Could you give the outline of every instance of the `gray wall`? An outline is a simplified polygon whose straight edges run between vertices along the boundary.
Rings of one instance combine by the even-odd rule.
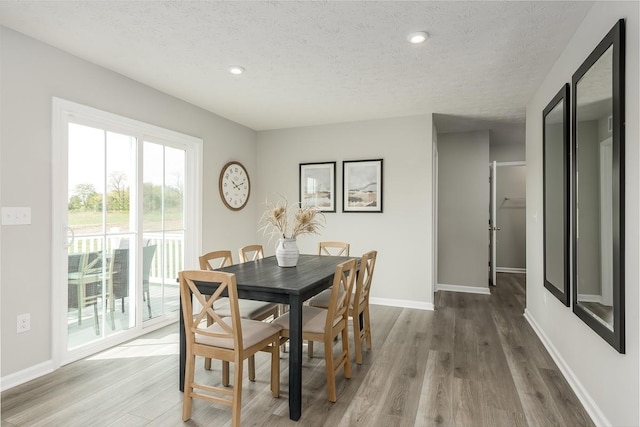
[[[527,299],[525,315],[544,342],[594,418],[596,425],[635,426],[640,424],[638,404],[640,398],[639,375],[640,359],[639,280],[639,237],[640,211],[639,200],[640,174],[637,166],[640,158],[639,59],[640,45],[639,2],[596,2],[527,105],[526,113],[527,198]],[[543,286],[542,208],[542,111],[565,82],[571,81],[572,75],[617,21],[622,18],[626,20],[626,80],[625,109],[626,126],[625,159],[625,281],[626,355],[619,354],[571,311],[549,293]]]
[[[459,133],[442,133],[438,135],[438,284],[479,287],[488,288],[488,248],[489,192],[489,131],[484,131]]]
[[[301,253],[317,253],[317,243],[322,240],[335,240],[351,242],[351,255],[359,255],[374,248],[379,251],[374,281],[371,292],[373,298],[382,298],[424,308],[432,307],[433,299],[432,232],[432,115],[418,116],[258,132],[257,150],[259,158],[256,199],[274,201],[282,194],[290,202],[298,202],[299,163],[310,162],[337,161],[337,213],[325,213],[326,225],[319,235],[302,236],[297,239]],[[383,158],[383,213],[342,213],[342,161]],[[264,238],[265,253],[273,254],[276,242]]]
[[[52,285],[51,278],[52,240],[52,221],[51,217],[52,197],[51,181],[52,97],[58,97],[204,139],[203,226],[202,238],[204,249],[227,247],[235,248],[255,237],[256,198],[251,199],[247,208],[241,212],[232,212],[226,209],[220,200],[217,187],[219,170],[226,161],[234,159],[244,163],[252,177],[256,176],[255,132],[251,130],[138,83],[121,75],[104,69],[8,29],[0,27],[0,120],[2,124],[0,131],[0,205],[32,207],[32,224],[24,226],[2,226],[0,249],[1,338],[2,342],[1,371],[4,376],[50,361],[52,357],[51,305]],[[31,313],[31,331],[16,335],[16,316],[22,313]]]

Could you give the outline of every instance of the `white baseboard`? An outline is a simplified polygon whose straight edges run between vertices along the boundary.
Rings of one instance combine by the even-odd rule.
[[[0,391],[4,391],[22,384],[50,373],[54,371],[53,361],[49,360],[17,372],[0,378]]]
[[[370,304],[374,305],[391,306],[396,307],[416,309],[433,311],[434,307],[433,303],[412,301],[410,300],[402,300],[396,299],[380,298],[370,297]]]
[[[444,291],[457,292],[479,294],[483,294],[490,295],[490,291],[488,287],[472,286],[457,285],[443,284],[436,284],[436,291]]]
[[[496,267],[496,272],[499,273],[511,273],[522,274],[526,274],[526,268],[518,268],[500,267]]]
[[[610,426],[612,425],[591,397],[587,391],[578,379],[575,374],[540,327],[527,309],[525,309],[524,316],[549,353],[582,404],[596,426]]]

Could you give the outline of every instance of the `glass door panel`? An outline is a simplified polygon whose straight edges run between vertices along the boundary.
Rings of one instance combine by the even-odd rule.
[[[179,289],[176,281],[178,272],[183,269],[184,261],[183,243],[185,234],[184,223],[184,198],[185,164],[186,155],[185,150],[171,147],[160,143],[145,141],[143,147],[143,250],[147,253],[143,268],[144,272],[144,294],[146,309],[145,320],[161,316],[179,309]]]
[[[130,208],[131,186],[135,181],[136,138],[74,123],[68,123],[68,225],[72,232],[72,242],[68,249],[68,264],[67,349],[73,349],[102,339],[107,336],[135,326],[135,292],[130,291],[134,281],[130,279],[136,266],[128,248],[129,243],[135,240],[132,226],[135,222]],[[120,309],[116,311],[116,301],[120,302]]]

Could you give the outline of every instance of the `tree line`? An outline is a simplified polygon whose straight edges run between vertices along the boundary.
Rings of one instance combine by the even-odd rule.
[[[103,209],[104,198],[102,193],[97,191],[93,184],[83,183],[75,186],[69,199],[68,207],[69,211],[84,212],[101,212]],[[110,212],[125,211],[129,211],[130,207],[130,190],[126,174],[122,172],[114,172],[109,177],[109,181],[108,190],[106,194],[106,210]],[[145,212],[158,211],[162,208],[163,200],[163,187],[160,185],[155,185],[151,183],[143,183],[143,207]],[[167,208],[182,206],[182,186],[178,184],[177,186],[165,186],[166,190],[164,196],[164,206]]]

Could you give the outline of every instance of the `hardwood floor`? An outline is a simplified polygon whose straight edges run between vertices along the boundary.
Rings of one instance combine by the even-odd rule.
[[[269,389],[269,355],[259,353],[256,358],[256,382],[243,381],[242,425],[247,426],[512,426],[592,426],[592,422],[539,340],[523,317],[525,298],[524,275],[501,273],[491,295],[437,292],[434,312],[372,305],[373,350],[364,352],[364,365],[353,365],[353,377],[349,380],[337,376],[338,401],[332,405],[326,397],[323,351],[319,342],[313,359],[304,358],[303,379],[303,413],[299,422],[289,421],[287,398],[288,373],[285,352],[281,356],[281,394],[279,399],[272,398]],[[3,427],[22,426],[231,426],[231,412],[229,408],[195,399],[191,421],[183,423],[181,419],[182,395],[178,390],[178,325],[172,325],[139,339],[84,360],[65,366],[53,373],[2,393],[2,423]],[[213,371],[204,371],[199,360],[196,378],[208,378],[213,384],[220,381],[220,363],[214,363]]]

